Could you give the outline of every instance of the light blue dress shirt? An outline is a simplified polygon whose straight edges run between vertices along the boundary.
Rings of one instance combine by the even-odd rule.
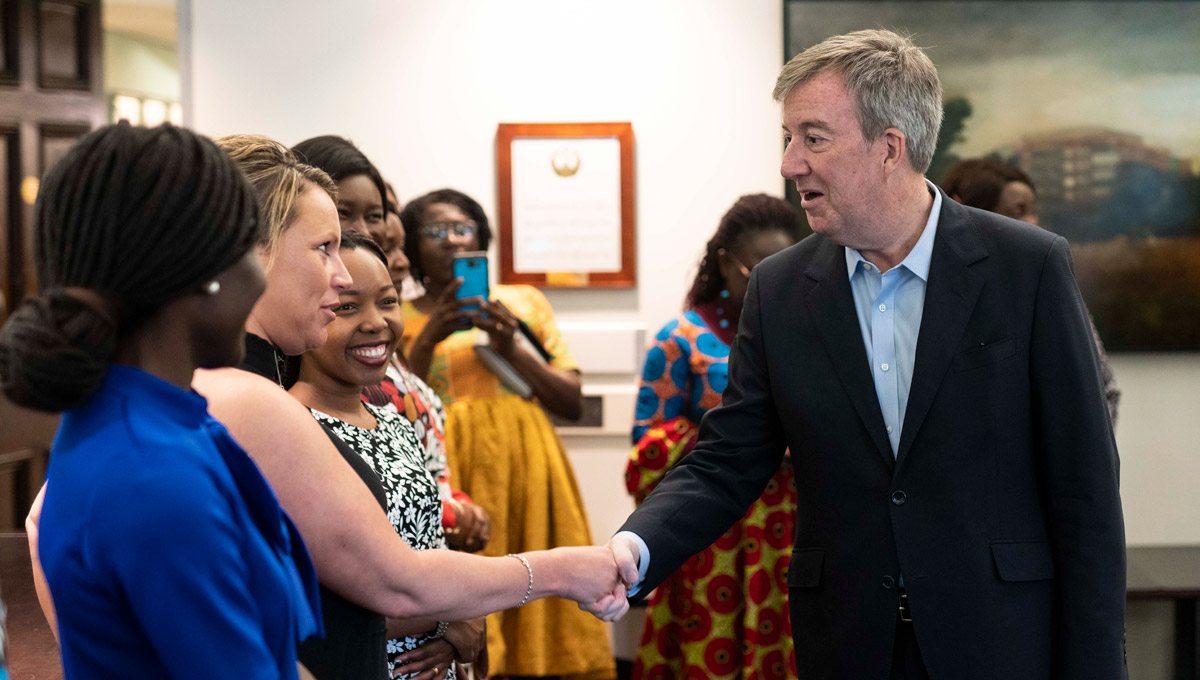
[[[893,456],[897,454],[912,376],[933,246],[942,200],[941,195],[931,183],[929,187],[934,199],[933,206],[922,233],[916,244],[900,264],[881,274],[878,268],[865,260],[857,250],[845,248],[845,257],[859,325]]]
[[[893,455],[897,454],[912,378],[917,344],[932,253],[942,202],[942,195],[933,184],[926,179],[927,187],[933,197],[933,205],[921,235],[912,249],[900,264],[881,274],[878,268],[865,260],[857,250],[845,248],[845,258],[859,325]],[[650,562],[650,551],[644,540],[634,532],[622,531],[614,535],[631,538],[637,545],[639,552],[639,584],[644,578]],[[629,590],[629,596],[637,595],[641,585],[635,584]]]

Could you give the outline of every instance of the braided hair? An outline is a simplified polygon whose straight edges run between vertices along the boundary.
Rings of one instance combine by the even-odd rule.
[[[422,281],[424,277],[419,249],[420,243],[420,229],[425,211],[432,205],[440,203],[455,206],[476,223],[476,231],[479,251],[487,251],[491,237],[490,225],[483,209],[477,201],[457,190],[447,188],[431,192],[409,202],[399,214],[405,231],[404,251],[410,262],[410,271],[414,280]]]
[[[34,212],[35,260],[42,294],[24,300],[0,331],[0,386],[11,400],[22,406],[54,413],[83,404],[101,385],[119,340],[159,310],[234,265],[257,242],[259,229],[254,194],[232,161],[211,141],[188,130],[166,124],[149,130],[122,123],[104,127],[82,138],[44,177]]]
[[[786,234],[794,241],[799,241],[802,235],[795,209],[787,201],[764,194],[754,194],[740,197],[722,218],[716,231],[707,243],[705,253],[699,264],[699,269],[688,293],[686,303],[689,308],[715,301],[727,284],[720,268],[719,251],[736,249],[749,234],[775,230]]]
[[[326,172],[336,184],[345,178],[357,175],[366,175],[379,191],[385,218],[390,209],[390,204],[387,200],[387,187],[378,170],[353,142],[336,135],[325,135],[304,140],[291,149],[301,161]]]

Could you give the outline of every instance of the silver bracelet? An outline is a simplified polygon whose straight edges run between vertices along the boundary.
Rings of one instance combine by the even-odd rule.
[[[525,595],[521,601],[515,608],[519,608],[529,601],[529,599],[532,593],[534,581],[532,567],[526,558],[518,554],[511,553],[506,555],[506,557],[513,557],[519,560],[525,567],[528,573],[528,586]]]
[[[443,638],[450,624],[446,621],[438,621],[436,629],[432,637],[435,638]]]

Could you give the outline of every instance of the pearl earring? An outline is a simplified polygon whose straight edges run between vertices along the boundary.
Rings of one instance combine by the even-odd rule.
[[[211,296],[216,295],[219,293],[221,287],[219,281],[213,280],[206,285],[204,289],[205,293]]]

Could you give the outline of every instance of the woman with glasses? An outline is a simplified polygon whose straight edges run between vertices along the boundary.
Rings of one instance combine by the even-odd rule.
[[[744,519],[659,586],[651,597],[633,673],[633,678],[690,678],[795,677],[785,583],[794,525],[796,493],[790,464],[782,465]],[[727,211],[709,242],[686,300],[686,310],[656,333],[645,360],[632,433],[633,449],[626,470],[627,489],[640,504],[673,464],[692,449],[704,413],[719,404],[726,384],[730,345],[736,333],[751,269],[761,260],[796,243],[800,237],[795,209],[782,199],[760,194],[743,196]]]
[[[401,212],[412,275],[425,286],[425,295],[403,304],[405,346],[410,368],[436,390],[447,408],[446,441],[452,479],[492,516],[492,533],[484,554],[501,555],[510,552],[592,543],[580,494],[564,449],[545,411],[573,420],[579,417],[582,405],[579,370],[557,328],[551,307],[539,290],[529,286],[494,286],[479,308],[468,311],[454,297],[459,283],[453,274],[453,257],[458,252],[487,251],[491,236],[487,217],[477,202],[458,191],[443,188],[414,200]],[[488,617],[488,643],[492,676],[541,676],[612,677],[615,672],[606,626],[567,601],[548,600]],[[504,359],[530,388],[532,399],[520,397],[512,382],[504,382],[483,363],[475,346],[482,344]],[[522,336],[522,323],[546,352],[547,359]]]

